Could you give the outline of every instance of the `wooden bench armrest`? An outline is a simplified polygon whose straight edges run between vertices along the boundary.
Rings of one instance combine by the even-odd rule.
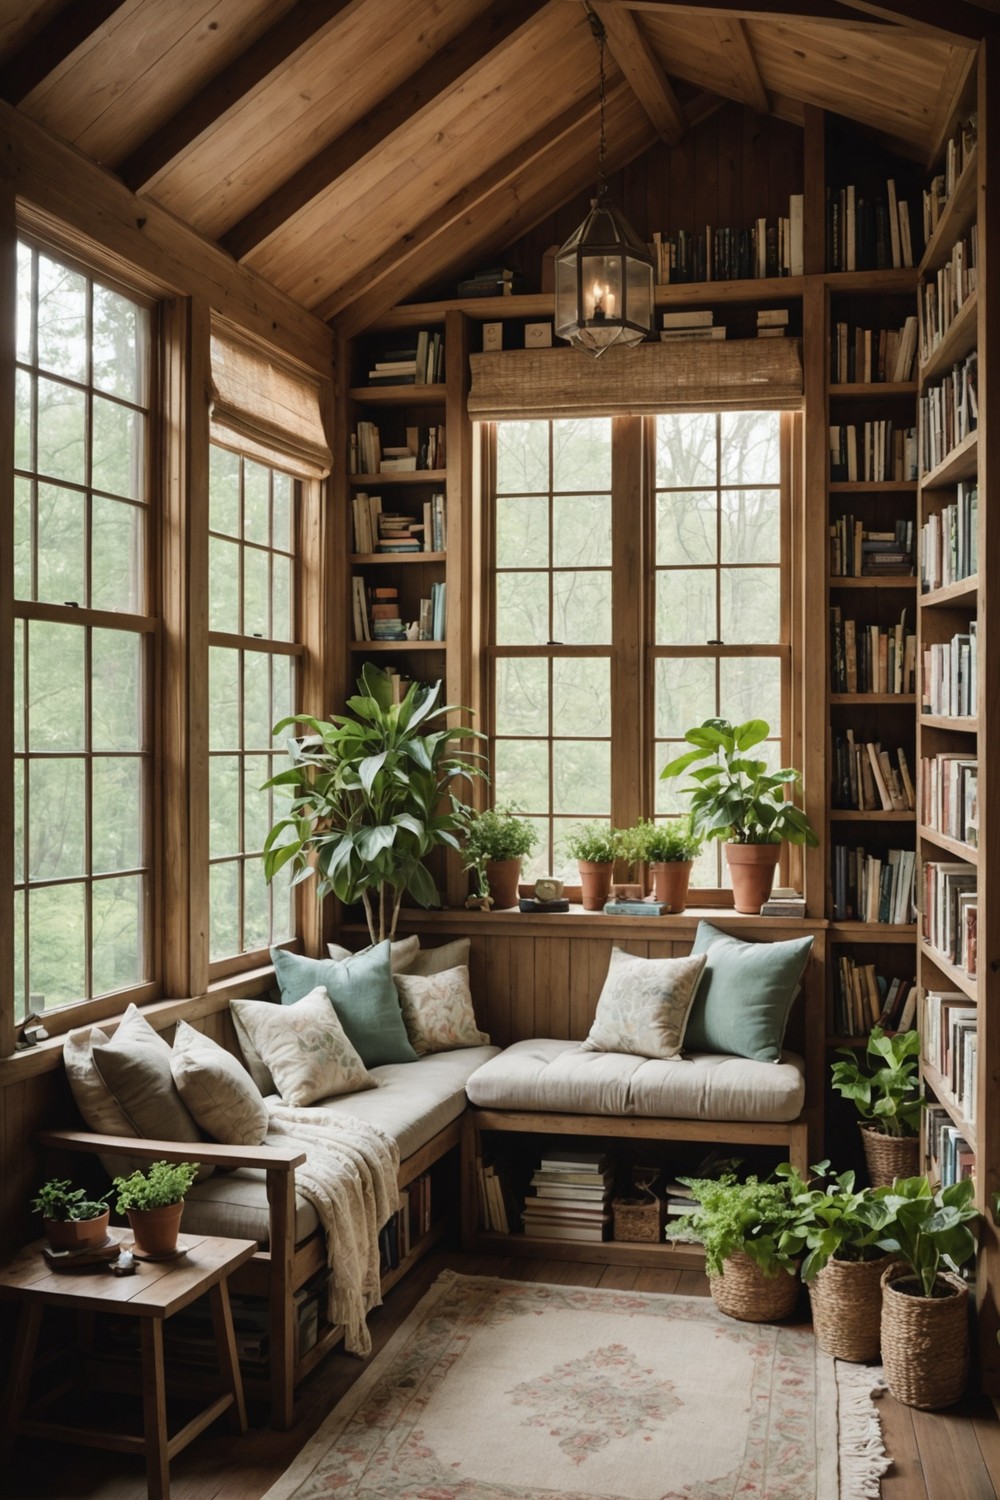
[[[205,1142],[180,1142],[98,1134],[86,1131],[50,1130],[38,1132],[37,1141],[48,1147],[77,1152],[98,1153],[102,1152],[134,1156],[140,1160],[194,1161],[201,1164],[228,1167],[260,1167],[269,1173],[288,1174],[307,1159],[305,1152],[290,1146],[239,1146]]]

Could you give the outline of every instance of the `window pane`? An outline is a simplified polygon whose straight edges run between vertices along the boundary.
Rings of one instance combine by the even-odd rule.
[[[553,489],[557,491],[598,490],[611,490],[611,437],[612,427],[610,418],[557,419],[552,425],[553,461]]]
[[[291,865],[285,865],[273,878],[270,884],[271,916],[271,943],[278,943],[295,935],[296,930],[293,893],[291,886]]]
[[[93,383],[99,389],[136,404],[146,404],[146,375],[148,359],[149,315],[145,309],[110,289],[95,283],[93,289]]]
[[[93,991],[95,995],[111,992],[142,982],[146,977],[143,940],[145,883],[141,875],[96,881],[93,888]]]
[[[716,617],[716,575],[714,569],[659,571],[656,583],[656,643],[665,645],[680,644],[703,644],[717,638]]]
[[[88,350],[87,327],[87,278],[40,253],[38,260],[37,361],[40,368],[56,372],[67,379],[83,382],[87,379]]]
[[[213,756],[209,760],[210,858],[217,858],[235,855],[241,851],[239,828],[240,786],[240,761],[238,756]]]
[[[505,739],[496,741],[492,771],[495,802],[513,802],[525,812],[544,813],[549,810],[548,741]]]
[[[243,540],[268,545],[270,538],[270,470],[249,460],[244,461]]]
[[[513,496],[500,499],[497,504],[496,527],[496,561],[499,568],[507,568],[523,566],[536,567],[547,565],[549,557],[548,516],[548,497]]]
[[[232,634],[240,633],[240,546],[211,536],[209,542],[209,628]]]
[[[83,875],[86,869],[85,821],[86,803],[85,763],[82,758],[32,759],[28,775],[29,809],[29,880],[67,879]]]
[[[139,507],[95,495],[92,502],[92,516],[91,603],[94,608],[140,613],[144,607],[144,582],[142,574],[144,515]]]
[[[780,559],[780,492],[776,489],[721,491],[722,562],[727,563],[778,563]]]
[[[16,359],[27,364],[32,361],[34,320],[33,313],[32,281],[34,258],[30,247],[20,242],[17,246],[17,300]]]
[[[501,573],[496,576],[496,643],[503,645],[526,644],[543,644],[549,639],[548,618],[548,573]]]
[[[244,672],[244,723],[243,744],[246,749],[267,750],[271,741],[271,726],[278,716],[272,714],[270,698],[270,657],[264,653],[247,652],[243,654]]]
[[[660,565],[705,564],[715,565],[717,558],[718,510],[715,491],[683,491],[657,495],[656,563]]]
[[[143,765],[138,757],[95,757],[92,762],[92,816],[91,825],[92,853],[91,864],[95,873],[134,869],[142,866],[143,832]]]
[[[610,744],[605,741],[568,741],[558,740],[553,742],[553,812],[571,812],[583,818],[606,817],[610,814]]]
[[[611,555],[611,501],[608,495],[582,495],[569,497],[560,496],[553,499],[553,544],[552,563],[556,567],[607,566]],[[537,553],[534,559],[537,565]]]
[[[548,491],[549,465],[548,423],[543,421],[523,421],[497,424],[497,494],[541,492]]]
[[[244,757],[243,849],[248,852],[261,851],[273,819],[271,807],[271,794],[260,789],[271,774],[271,756],[249,756]]]
[[[37,470],[40,474],[81,484],[85,482],[85,418],[86,400],[84,392],[40,377],[36,382],[37,400]]]
[[[566,644],[608,644],[611,640],[611,571],[566,571],[553,574],[553,624],[554,640]]]
[[[294,657],[279,656],[272,659],[271,667],[272,679],[272,703],[270,720],[272,730],[274,724],[292,715],[296,708],[296,677],[297,665]],[[280,736],[269,736],[269,743],[283,748],[288,731],[284,731]]]
[[[611,682],[610,661],[606,659],[558,658],[553,663],[553,723],[560,734],[571,736],[598,736],[611,734]]]
[[[240,461],[238,455],[213,444],[210,449],[209,527],[212,531],[224,533],[232,537],[239,537],[240,500],[239,489]]]
[[[781,730],[781,664],[778,658],[762,657],[724,658],[720,664],[720,693],[721,715],[736,723],[741,723],[753,718],[762,718],[768,723],[773,733],[779,734]]]
[[[16,751],[24,751],[26,742],[25,723],[24,673],[25,639],[26,625],[20,620],[14,620],[13,676],[14,716],[14,747]]]
[[[18,1024],[25,1019],[28,1008],[26,1004],[25,987],[26,980],[25,963],[26,940],[25,933],[25,913],[26,899],[23,891],[14,891],[14,949],[13,958],[14,980],[14,1019]]]
[[[28,600],[34,597],[32,581],[31,506],[32,488],[31,481],[16,477],[14,485],[14,599]]]
[[[210,870],[210,959],[215,960],[241,952],[239,925],[239,865],[235,862],[212,866]]]
[[[778,413],[766,412],[723,412],[721,416],[721,484],[739,484],[778,483],[780,479],[780,417]]]
[[[271,562],[272,572],[272,607],[271,636],[273,640],[290,641],[293,636],[291,614],[292,586],[292,559],[273,554]]]
[[[243,551],[244,577],[244,595],[242,632],[248,635],[271,636],[269,554],[257,548],[246,547]]]
[[[27,627],[28,640],[29,700],[28,704],[29,748],[34,751],[82,751],[85,746],[84,711],[84,633],[80,628],[33,620]]]
[[[272,481],[272,545],[277,549],[291,552],[293,543],[292,534],[292,481],[290,476],[274,471]]]
[[[548,664],[545,660],[500,658],[496,664],[496,699],[495,724],[498,732],[507,735],[545,735],[548,731]]]
[[[144,418],[141,413],[96,395],[92,399],[92,414],[93,422],[92,483],[94,488],[128,499],[145,500],[144,456],[145,452]]]
[[[92,634],[93,690],[93,749],[98,750],[136,750],[143,747],[142,719],[143,688],[142,679],[142,638],[136,634],[122,631],[95,629]]]
[[[716,665],[713,659],[695,657],[691,658],[658,658],[655,664],[655,732],[657,737],[680,738],[691,728],[716,715]]]
[[[238,749],[240,744],[239,720],[239,654],[233,650],[211,646],[209,653],[209,698],[211,709],[209,724],[209,749]]]
[[[656,483],[658,487],[691,487],[715,484],[717,472],[716,419],[714,413],[679,413],[656,416]]]
[[[24,785],[25,763],[19,758],[13,762],[13,784],[14,806],[13,816],[14,860],[14,879],[18,884],[24,880],[25,859],[24,854]]]
[[[721,569],[721,636],[728,644],[749,643],[774,643],[780,640],[780,573],[776,569]]]
[[[41,483],[37,487],[37,577],[35,597],[41,602],[85,604],[86,521],[84,493]]]
[[[32,442],[32,418],[34,398],[34,378],[20,369],[16,372],[15,389],[15,467],[24,470],[34,469]]]
[[[86,994],[86,950],[85,891],[83,884],[42,887],[29,893],[27,905],[29,927],[28,964],[33,1008],[51,1008],[77,1000]]]
[[[244,917],[243,951],[253,951],[267,946],[270,934],[270,900],[268,888],[264,877],[262,859],[248,859],[243,863]]]

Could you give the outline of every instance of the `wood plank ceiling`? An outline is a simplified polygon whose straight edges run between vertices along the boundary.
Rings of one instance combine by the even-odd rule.
[[[0,97],[117,175],[140,197],[149,197],[321,317],[332,319],[349,307],[367,321],[440,278],[462,274],[498,252],[594,181],[597,143],[597,51],[582,0],[131,0],[0,0]],[[1000,26],[997,0],[823,0],[811,5],[789,0],[591,0],[608,41],[608,168],[615,171],[659,138],[673,146],[722,99],[801,124],[805,104],[851,118],[891,149],[927,164],[936,152],[978,40]]]

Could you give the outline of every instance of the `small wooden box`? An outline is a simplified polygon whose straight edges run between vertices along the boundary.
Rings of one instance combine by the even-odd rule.
[[[542,323],[529,323],[525,325],[524,336],[525,348],[544,347],[552,347],[552,327],[549,322]]]
[[[484,322],[482,330],[482,346],[483,352],[493,352],[501,350],[503,346],[503,322]]]

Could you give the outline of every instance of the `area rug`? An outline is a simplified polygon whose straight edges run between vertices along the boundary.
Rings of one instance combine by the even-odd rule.
[[[879,1476],[887,1466],[870,1394],[879,1384],[880,1371],[839,1364],[818,1350],[810,1329],[736,1322],[717,1311],[710,1299],[535,1283],[444,1273],[263,1500],[525,1500],[844,1500],[879,1496]]]

